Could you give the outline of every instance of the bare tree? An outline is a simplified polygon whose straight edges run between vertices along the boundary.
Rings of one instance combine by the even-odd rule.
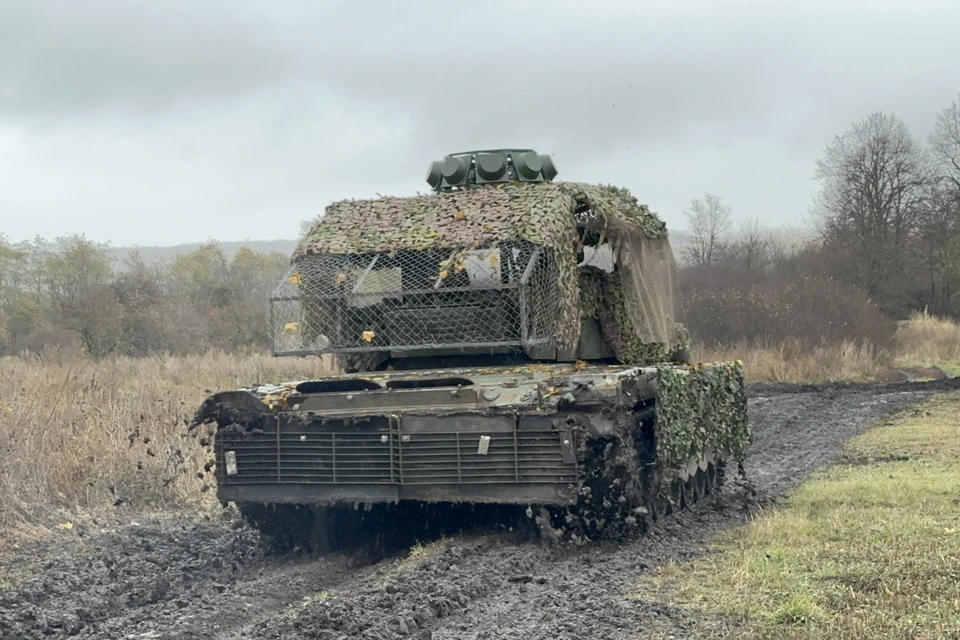
[[[882,303],[893,303],[892,298],[905,289],[906,271],[910,257],[909,244],[923,214],[929,180],[925,153],[898,117],[877,112],[872,114],[832,141],[817,164],[816,177],[822,181],[822,189],[815,201],[815,210],[824,244],[838,259],[845,276],[850,276],[868,295]]]
[[[960,195],[960,96],[951,105],[943,109],[938,116],[929,138],[929,143],[936,166],[937,177],[949,183],[951,190]]]
[[[928,140],[933,164],[933,184],[930,190],[930,202],[924,220],[922,231],[924,254],[929,277],[929,304],[934,311],[941,313],[958,312],[951,301],[960,273],[960,195],[960,96],[954,102],[939,113]]]
[[[731,226],[731,212],[730,207],[722,204],[721,197],[706,192],[702,201],[696,198],[692,200],[690,210],[683,212],[688,221],[690,238],[689,244],[683,249],[688,261],[695,266],[699,266],[713,264],[719,256],[723,241]]]
[[[922,302],[931,312],[939,314],[956,312],[952,304],[953,295],[960,269],[960,257],[957,253],[960,237],[960,215],[955,191],[944,180],[940,180],[929,189],[928,202],[922,218],[918,235],[918,242],[926,278],[926,290],[922,295]]]
[[[764,271],[770,266],[772,261],[775,241],[773,234],[761,221],[758,217],[748,217],[740,220],[737,232],[724,252],[728,260],[747,270]]]

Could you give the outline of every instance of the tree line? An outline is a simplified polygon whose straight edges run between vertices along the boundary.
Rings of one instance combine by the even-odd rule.
[[[796,337],[815,341],[864,338],[880,342],[889,337],[893,323],[916,311],[960,318],[960,97],[936,115],[928,139],[918,140],[896,114],[873,112],[831,140],[814,166],[819,187],[809,211],[809,234],[772,229],[757,219],[748,219],[735,226],[730,205],[711,192],[693,200],[687,212],[689,239],[680,250],[683,263],[681,278],[685,316],[695,334],[709,342],[779,340]]]
[[[268,346],[266,300],[285,270],[289,257],[278,252],[263,253],[243,246],[231,258],[215,243],[203,244],[194,251],[148,264],[135,250],[118,264],[108,245],[91,241],[81,234],[12,244],[0,234],[0,354],[14,354],[26,351],[38,353],[50,348],[80,350],[96,358],[113,354],[138,356],[156,353],[197,353],[213,348],[228,350]]]

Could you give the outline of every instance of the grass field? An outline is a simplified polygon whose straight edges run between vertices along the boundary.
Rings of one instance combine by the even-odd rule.
[[[27,529],[115,507],[127,511],[161,510],[213,502],[212,493],[200,493],[206,479],[198,478],[208,457],[195,438],[186,436],[188,422],[207,393],[262,381],[266,382],[320,375],[329,368],[327,362],[316,359],[279,359],[258,355],[235,356],[215,353],[195,357],[92,360],[79,358],[50,362],[0,358],[0,444],[4,461],[0,466],[0,532]],[[174,452],[181,450],[182,461]]]
[[[825,639],[960,638],[960,419],[960,392],[936,398],[853,440],[839,463],[814,473],[785,503],[747,525],[725,533],[713,542],[713,552],[692,562],[663,567],[639,587],[645,599],[658,597],[742,623],[736,637]]]

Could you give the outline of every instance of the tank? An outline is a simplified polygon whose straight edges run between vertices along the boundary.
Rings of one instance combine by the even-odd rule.
[[[255,385],[208,396],[191,426],[211,437],[217,496],[224,504],[234,502],[248,519],[278,544],[320,550],[406,532],[415,536],[473,521],[492,522],[509,513],[525,521],[543,537],[580,543],[640,534],[653,522],[708,496],[721,484],[727,463],[741,463],[751,440],[741,362],[692,364],[686,330],[677,320],[676,267],[664,222],[623,187],[556,181],[557,169],[551,157],[526,148],[455,153],[429,165],[430,194],[335,202],[302,238],[269,304],[274,356],[283,357],[334,356],[338,370],[315,379]]]

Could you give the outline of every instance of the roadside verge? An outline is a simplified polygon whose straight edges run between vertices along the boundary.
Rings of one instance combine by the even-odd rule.
[[[838,462],[816,471],[782,503],[747,524],[717,535],[710,546],[710,552],[691,561],[664,565],[640,582],[636,596],[696,610],[726,620],[740,638],[960,638],[960,418],[960,392],[953,391],[911,407],[850,441]]]

